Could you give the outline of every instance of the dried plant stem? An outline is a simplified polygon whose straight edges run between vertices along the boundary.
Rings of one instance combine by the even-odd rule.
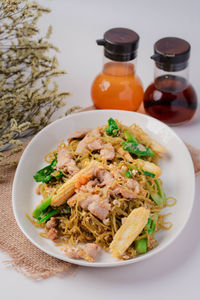
[[[34,1],[16,0],[0,0],[0,96],[0,166],[4,164],[2,151],[13,147],[14,151],[20,151],[23,143],[18,140],[28,134],[36,132],[47,125],[52,115],[57,109],[65,104],[64,99],[70,93],[59,91],[58,84],[53,80],[58,76],[65,74],[65,71],[59,69],[57,59],[53,52],[58,51],[56,47],[48,41],[52,31],[52,27],[50,25],[45,37],[40,37],[37,25],[38,19],[45,13],[50,13],[49,9],[43,7]],[[13,162],[8,163],[13,165]]]

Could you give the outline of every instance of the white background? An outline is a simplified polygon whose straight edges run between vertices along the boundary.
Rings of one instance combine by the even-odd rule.
[[[86,106],[91,105],[90,92],[91,82],[101,69],[102,63],[103,49],[95,44],[95,40],[103,37],[103,33],[111,27],[127,27],[136,31],[141,36],[138,54],[138,73],[142,80],[145,88],[153,80],[153,63],[149,58],[153,52],[153,44],[157,39],[167,36],[175,36],[183,38],[191,43],[192,49],[190,64],[190,79],[200,98],[200,66],[199,61],[200,41],[199,37],[200,23],[200,0],[170,0],[166,1],[160,0],[106,0],[89,0],[43,0],[39,2],[52,9],[51,14],[45,15],[40,22],[40,27],[43,33],[50,23],[54,26],[52,40],[60,49],[58,56],[61,67],[67,70],[68,74],[62,78],[58,79],[61,89],[67,90],[74,94],[67,101],[67,107],[63,108],[57,115],[61,115],[68,108],[74,105]],[[198,176],[196,180],[196,196],[193,211],[190,219],[184,230],[174,243],[163,252],[147,261],[120,268],[98,269],[80,267],[74,275],[63,275],[40,281],[33,281],[0,263],[0,299],[49,299],[86,299],[120,299],[124,298],[133,299],[163,300],[176,299],[199,299],[200,257],[200,241],[199,236],[200,220],[199,216],[200,208],[200,185]],[[192,123],[173,128],[178,135],[191,144],[200,148],[200,121],[198,112]],[[5,254],[0,253],[0,260],[8,259]],[[185,173],[185,181],[189,175]]]

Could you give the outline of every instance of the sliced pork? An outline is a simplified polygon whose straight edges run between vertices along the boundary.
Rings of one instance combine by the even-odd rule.
[[[65,245],[61,247],[61,251],[62,249],[68,257],[72,259],[78,259],[82,258],[81,256],[81,252],[79,248],[69,245]]]
[[[85,128],[75,131],[67,140],[69,144],[72,140],[81,138],[86,137],[84,136],[92,130],[93,129],[88,128]]]
[[[100,152],[101,157],[106,160],[113,160],[115,156],[115,152],[114,148],[111,143],[106,143],[108,144],[104,144],[101,149]]]
[[[52,241],[56,241],[59,237],[59,235],[57,229],[53,228],[51,228],[48,232],[47,234],[48,238],[52,240]]]
[[[113,191],[115,195],[121,194],[123,198],[132,199],[136,198],[138,193],[139,193],[139,184],[136,180],[132,179],[128,178],[130,179],[126,179],[126,181],[122,187],[122,185],[118,185],[113,188]]]
[[[94,188],[99,184],[99,182],[97,178],[93,180],[91,180],[86,184],[81,186],[80,190],[83,192],[88,193],[92,193],[94,192]]]
[[[79,143],[76,149],[76,153],[79,154],[84,154],[88,150],[92,151],[96,150],[100,150],[103,144],[101,140],[100,140],[97,138],[101,136],[99,128],[95,128],[97,129],[92,130],[87,134],[86,135]]]
[[[95,260],[98,252],[98,245],[97,245],[94,243],[86,243],[85,245],[81,246],[83,250],[84,250],[87,255],[93,259],[93,261]]]
[[[52,218],[48,221],[47,220],[46,227],[47,229],[56,228],[58,224],[58,220],[54,217],[50,217]]]
[[[94,176],[98,178],[100,182],[100,186],[105,186],[103,185],[110,186],[114,183],[115,180],[112,174],[104,168],[103,167],[99,167],[94,170]]]
[[[67,148],[62,148],[58,151],[57,158],[57,170],[59,170],[65,173],[69,173],[69,174],[73,175],[80,171],[78,167],[77,168],[75,160],[72,157],[72,156]]]
[[[115,155],[115,151],[114,148],[111,143],[106,143],[105,145],[101,139],[100,140],[101,134],[99,128],[92,130],[86,134],[86,136],[81,140],[77,146],[76,151],[76,153],[80,155],[81,154],[87,153],[87,151],[100,151],[100,154],[104,160],[110,160],[114,159]]]
[[[51,218],[46,224],[46,228],[48,231],[47,235],[49,239],[50,238],[53,241],[57,240],[59,236],[58,234],[58,230],[56,229],[58,225],[58,221],[55,217],[51,217]]]
[[[134,190],[134,192],[138,194],[139,192],[139,184],[136,180],[129,178],[127,179],[126,180],[126,185],[129,189]]]
[[[79,202],[80,206],[86,210],[88,210],[95,216],[102,220],[106,218],[108,216],[111,206],[109,203],[108,199],[104,199],[102,198],[98,195],[89,195],[91,196],[87,196],[86,198]]]
[[[136,196],[134,192],[126,189],[126,188],[120,185],[116,186],[113,190],[114,194],[119,195],[117,194],[121,194],[122,197],[128,199],[132,199],[136,198]]]
[[[82,208],[89,211],[95,216],[102,220],[106,218],[108,216],[111,206],[109,202],[109,199],[105,198],[105,199],[96,194],[89,195],[86,193],[81,192],[77,194],[76,194],[69,199],[67,203],[71,207],[75,205],[77,201]]]
[[[70,245],[65,245],[60,249],[64,251],[67,256],[73,259],[84,259],[87,261],[92,262],[95,260],[98,253],[98,246],[94,243],[85,243],[87,244],[74,246]]]

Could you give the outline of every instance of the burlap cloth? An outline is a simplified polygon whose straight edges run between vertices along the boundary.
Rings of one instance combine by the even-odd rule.
[[[54,258],[46,254],[37,248],[32,244],[29,241],[23,234],[17,225],[13,214],[12,205],[12,185],[15,172],[16,166],[1,167],[1,173],[4,179],[0,181],[0,250],[4,251],[9,255],[10,259],[5,262],[18,271],[31,278],[36,279],[48,278],[53,275],[57,275],[60,273],[68,271],[70,275],[73,266],[70,264],[61,260]],[[200,171],[200,151],[189,145],[187,145],[193,160],[196,173]],[[22,154],[22,151],[7,158],[7,161],[15,160],[19,161]],[[29,142],[25,142],[24,147],[25,148]]]
[[[12,205],[12,185],[14,177],[16,166],[9,166],[5,167],[1,167],[1,173],[3,176],[3,180],[0,181],[0,250],[4,251],[9,255],[11,259],[5,262],[10,265],[15,269],[27,276],[34,279],[38,279],[45,278],[70,270],[71,264],[58,259],[52,257],[46,254],[33,245],[24,235],[19,228],[16,222],[13,214]],[[19,161],[22,154],[22,152],[16,154],[9,157],[7,161],[15,160]],[[27,146],[28,142],[25,142],[24,148]]]

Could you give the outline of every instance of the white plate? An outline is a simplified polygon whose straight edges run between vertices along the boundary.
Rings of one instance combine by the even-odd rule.
[[[193,164],[189,153],[186,147],[179,137],[167,126],[163,123],[146,115],[133,112],[114,110],[99,110],[79,113],[57,120],[39,132],[28,145],[22,156],[17,169],[14,180],[12,194],[13,209],[16,220],[21,230],[32,243],[40,249],[50,255],[66,261],[80,265],[98,267],[118,266],[140,261],[149,258],[164,249],[174,241],[183,229],[191,213],[194,197],[194,181],[195,183]],[[62,139],[66,140],[69,135],[78,129],[91,127],[92,128],[106,124],[110,117],[117,119],[126,125],[137,124],[152,137],[166,147],[167,153],[160,162],[163,173],[162,178],[167,196],[174,196],[177,200],[176,206],[164,209],[164,213],[169,212],[173,213],[167,218],[174,223],[171,230],[157,232],[157,237],[159,244],[155,249],[145,254],[126,261],[121,261],[114,259],[107,253],[100,251],[96,262],[90,263],[83,260],[74,260],[69,258],[60,251],[59,247],[54,246],[53,241],[43,238],[39,235],[40,229],[35,228],[24,214],[31,214],[37,203],[39,203],[41,197],[35,194],[35,190],[36,184],[33,179],[34,174],[45,165],[44,158],[45,154],[55,149]]]

